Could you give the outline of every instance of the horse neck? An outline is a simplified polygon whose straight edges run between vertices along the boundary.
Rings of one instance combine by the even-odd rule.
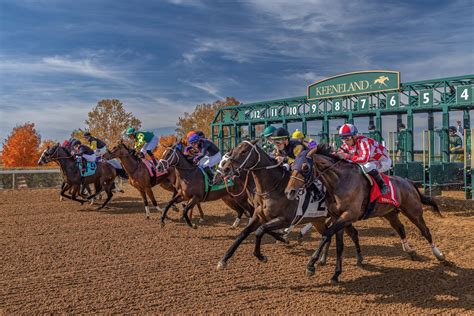
[[[178,150],[175,151],[177,152],[175,152],[178,158],[178,161],[176,165],[175,164],[176,169],[197,169],[197,168],[194,164],[190,163],[182,153]]]
[[[77,176],[79,172],[78,168],[76,168],[74,160],[72,157],[66,157],[68,156],[64,157],[58,157],[57,160],[64,175],[69,178],[72,177]]]
[[[119,159],[125,170],[130,176],[138,169],[138,166],[139,162],[135,159],[129,154],[129,155],[124,156],[120,156]]]
[[[282,178],[286,178],[288,180],[289,174],[287,171],[280,167],[268,169],[256,169],[251,171],[257,192],[262,193],[270,191],[274,191],[278,192],[284,190],[288,181],[286,181]],[[262,151],[260,154],[260,161],[257,168],[265,167],[266,166],[270,166],[274,164],[266,154]],[[276,187],[274,186],[279,185]]]
[[[319,178],[329,192],[331,193],[335,192],[335,190],[340,179],[344,177],[344,175],[348,175],[346,168],[341,168],[341,163],[339,163],[337,167],[330,167],[338,162],[329,161],[331,160],[325,156],[315,155],[315,167],[318,171],[319,175]]]

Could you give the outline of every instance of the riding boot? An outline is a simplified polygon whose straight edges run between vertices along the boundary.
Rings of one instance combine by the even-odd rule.
[[[211,185],[213,184],[213,180],[214,176],[212,169],[209,167],[205,167],[204,170],[207,174],[209,178],[209,184]]]
[[[374,178],[376,182],[379,187],[381,194],[384,195],[388,193],[389,192],[389,188],[388,188],[379,172],[375,169],[367,173],[370,175]]]

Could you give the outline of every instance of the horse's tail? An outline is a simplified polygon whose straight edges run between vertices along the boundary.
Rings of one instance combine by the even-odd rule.
[[[432,210],[437,216],[442,217],[443,217],[435,200],[430,197],[427,196],[422,194],[417,187],[414,182],[410,181],[410,182],[416,190],[420,198],[422,204],[426,205],[430,205],[432,208]]]

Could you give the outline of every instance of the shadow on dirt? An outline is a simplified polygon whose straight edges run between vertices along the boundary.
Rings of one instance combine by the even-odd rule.
[[[397,268],[365,264],[363,269],[372,273],[350,281],[344,281],[344,274],[340,277],[341,282],[333,286],[328,281],[318,279],[318,271],[313,279],[315,284],[304,284],[295,286],[285,285],[285,282],[281,282],[277,285],[238,285],[237,288],[242,291],[281,290],[290,290],[300,293],[324,293],[332,295],[338,295],[342,305],[346,295],[348,300],[350,295],[367,296],[366,304],[408,304],[414,307],[436,309],[445,309],[460,308],[470,312],[474,306],[474,296],[471,291],[467,291],[466,286],[469,288],[474,282],[474,269],[464,268],[453,266],[446,266],[439,264],[427,269]]]

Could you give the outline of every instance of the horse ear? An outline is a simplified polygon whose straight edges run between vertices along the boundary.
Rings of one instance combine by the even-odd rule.
[[[254,145],[256,145],[259,140],[260,139],[255,139],[250,142]]]
[[[316,155],[317,149],[317,147],[316,147],[312,149],[307,153],[306,157],[308,158],[311,158],[315,153]]]

